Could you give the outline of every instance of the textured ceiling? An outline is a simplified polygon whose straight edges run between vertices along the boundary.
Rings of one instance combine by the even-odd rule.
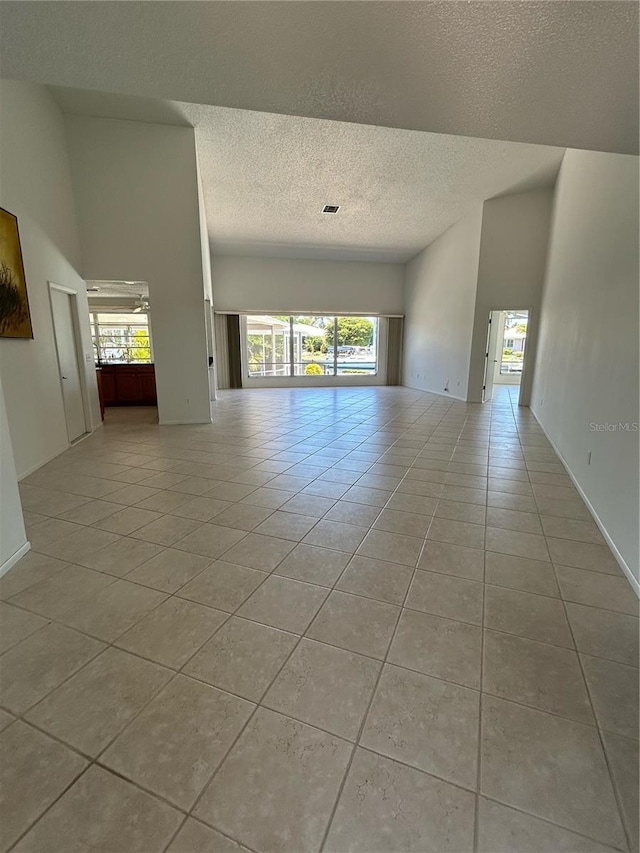
[[[207,106],[162,102],[65,89],[52,89],[64,112],[194,125],[205,199],[209,235],[214,252],[228,253],[390,261],[407,261],[467,212],[472,205],[499,194],[553,184],[565,149],[490,140],[485,140]],[[335,217],[320,213],[324,203],[341,205]]]
[[[628,153],[638,151],[638,4],[634,2],[592,2],[492,0],[485,2],[278,2],[36,2],[0,2],[0,51],[2,76],[117,93],[464,136]]]

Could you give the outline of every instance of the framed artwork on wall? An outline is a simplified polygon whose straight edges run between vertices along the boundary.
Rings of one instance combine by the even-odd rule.
[[[17,338],[29,339],[33,338],[33,333],[27,293],[26,281],[19,235],[17,217],[0,207],[0,338]]]

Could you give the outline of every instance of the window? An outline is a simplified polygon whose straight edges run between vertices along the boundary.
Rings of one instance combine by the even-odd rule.
[[[304,376],[309,378],[352,374],[377,375],[377,359],[378,319],[373,317],[338,316],[318,315],[313,316],[291,315],[259,316],[254,315],[246,317],[246,337],[248,377]]]
[[[138,313],[91,313],[90,318],[95,360],[97,364],[130,363],[153,363],[148,315],[142,312]]]
[[[291,367],[290,338],[290,317],[250,316],[247,319],[247,331],[246,335],[249,376],[283,376],[290,375]]]

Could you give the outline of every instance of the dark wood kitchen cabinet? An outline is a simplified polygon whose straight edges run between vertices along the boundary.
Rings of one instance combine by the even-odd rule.
[[[129,406],[156,405],[157,401],[154,364],[111,364],[101,366],[101,377],[102,393],[105,406],[131,405]]]

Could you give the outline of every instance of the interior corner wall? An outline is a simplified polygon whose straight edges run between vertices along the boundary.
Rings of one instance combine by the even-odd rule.
[[[209,395],[210,401],[215,401],[218,385],[217,371],[216,334],[214,319],[214,310],[211,268],[211,254],[206,215],[203,186],[196,145],[196,169],[198,200],[199,231],[201,251],[204,295],[205,327],[207,342],[208,377],[209,387]]]
[[[546,264],[550,223],[553,203],[553,190],[549,188],[528,191],[488,200],[483,207],[479,267],[467,397],[468,402],[482,402],[489,312],[493,310],[512,309],[529,309],[529,320],[526,347],[525,369],[522,378],[520,402],[526,405],[529,401],[535,359],[540,307]]]
[[[212,301],[213,297],[211,266],[211,253],[207,226],[205,205],[201,174],[197,157],[196,155],[196,171],[198,203],[199,232],[203,274],[203,283],[204,297]]]
[[[638,580],[638,378],[638,178],[638,157],[573,150],[566,151],[557,184],[542,305],[538,349],[531,405],[536,417],[561,456],[600,523],[627,572]]]
[[[212,261],[213,294],[216,311],[238,313],[275,313],[294,312],[302,314],[345,313],[377,314],[403,314],[403,264],[283,258],[268,258],[216,255],[214,250]]]
[[[76,220],[63,116],[45,87],[25,82],[0,80],[0,205],[18,218],[18,222],[33,330],[33,340],[0,339],[0,369],[17,475],[23,477],[69,447],[55,342],[48,282],[59,284],[77,293],[79,311],[82,316],[81,329],[83,352],[91,360],[84,365],[92,428],[101,423],[87,306],[86,287],[80,275],[80,258]]]
[[[194,128],[68,115],[67,124],[73,180],[78,209],[84,274],[87,279],[108,280],[135,280],[148,281],[160,423],[205,423],[211,420],[204,302],[203,257],[200,229],[196,151]]]
[[[466,401],[477,284],[482,220],[482,205],[478,204],[474,209],[440,236],[406,266],[405,281],[405,327],[403,369],[403,384],[416,389],[448,395]]]

